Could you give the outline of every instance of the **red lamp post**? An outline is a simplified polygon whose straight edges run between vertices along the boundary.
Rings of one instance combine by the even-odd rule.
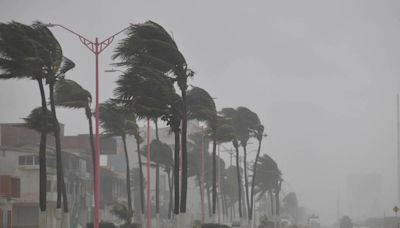
[[[111,36],[100,42],[99,42],[97,36],[94,42],[64,26],[59,24],[52,24],[50,23],[45,26],[50,27],[59,27],[64,29],[70,32],[78,37],[82,44],[84,44],[95,56],[95,88],[96,86],[95,105],[95,139],[96,147],[95,156],[94,179],[95,185],[94,200],[95,208],[93,225],[94,223],[94,228],[99,228],[99,223],[100,193],[100,149],[99,126],[99,54],[112,43],[116,35],[120,34],[132,26],[132,24]]]

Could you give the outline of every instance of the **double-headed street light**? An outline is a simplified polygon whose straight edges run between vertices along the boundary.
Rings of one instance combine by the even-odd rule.
[[[83,45],[85,45],[95,56],[95,78],[96,90],[95,101],[96,105],[95,110],[95,123],[96,127],[95,134],[96,149],[95,154],[94,180],[95,184],[94,200],[95,208],[93,225],[94,223],[94,228],[98,228],[99,226],[100,191],[100,165],[99,161],[100,153],[99,123],[99,54],[111,44],[115,37],[119,34],[123,32],[132,26],[132,24],[107,38],[99,43],[97,36],[94,42],[90,40],[68,28],[62,25],[58,24],[52,24],[50,23],[45,26],[50,27],[59,27],[64,29],[77,36]]]

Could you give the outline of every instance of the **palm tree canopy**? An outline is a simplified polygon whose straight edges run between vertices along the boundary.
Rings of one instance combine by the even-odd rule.
[[[0,69],[3,71],[0,75],[0,79],[5,79],[14,78],[18,79],[23,78],[32,78],[30,79],[46,78],[59,70],[63,57],[61,47],[49,29],[40,22],[36,22],[31,26],[26,25],[16,22],[12,22],[8,23],[0,23]]]
[[[169,167],[170,169],[173,165],[173,161],[172,150],[169,145],[160,141],[155,139],[150,144],[150,157],[151,161],[159,163],[166,168]],[[142,155],[146,155],[146,151],[147,145],[144,145],[141,151]]]
[[[129,29],[127,38],[123,39],[118,45],[113,56],[114,59],[118,58],[122,60],[118,65],[128,66],[134,64],[139,63],[142,65],[150,65],[158,69],[164,73],[172,72],[179,77],[187,70],[186,60],[179,50],[175,42],[169,33],[160,25],[152,21],[146,21],[148,22],[136,24]]]
[[[154,118],[158,118],[167,113],[172,103],[172,98],[175,93],[175,90],[171,81],[160,72],[148,66],[135,66],[128,69],[125,73],[121,75],[117,81],[117,88],[113,91],[116,98],[128,106],[141,118],[147,117]]]
[[[269,156],[265,154],[259,158],[257,166],[257,173],[261,174],[260,175],[256,175],[255,182],[256,187],[255,189],[255,193],[264,193],[275,188],[278,181],[282,180],[282,176],[281,172],[278,167],[277,163]]]
[[[206,121],[211,125],[215,123],[217,115],[215,103],[213,99],[206,90],[203,89],[198,87],[193,87],[192,89],[187,92],[187,111],[188,119],[196,119],[200,121]]]
[[[128,111],[121,105],[113,101],[106,101],[100,105],[100,118],[101,126],[104,130],[105,133],[114,136],[134,135],[137,134],[139,128],[137,124],[135,115]]]
[[[234,128],[230,120],[225,117],[221,116],[217,116],[216,127],[217,128],[215,137],[218,143],[223,143],[228,142],[233,140],[235,136]],[[210,132],[211,136],[212,137],[213,137],[212,132]]]
[[[226,118],[230,120],[233,128],[234,138],[241,142],[242,146],[246,146],[248,141],[250,137],[258,137],[256,138],[262,137],[264,129],[256,113],[253,112],[249,109],[245,107],[238,107],[237,109],[231,108],[225,108],[221,110],[221,114]]]
[[[56,82],[55,87],[55,97],[54,95],[56,105],[68,108],[75,108],[73,109],[85,108],[90,107],[90,102],[91,104],[92,98],[90,92],[81,87],[78,83],[72,80],[65,79],[61,79]]]
[[[42,128],[42,107],[36,107],[38,108],[34,108],[28,116],[22,119],[25,121],[25,126],[36,131],[41,132]],[[50,110],[47,110],[47,132],[50,133],[54,133],[54,127],[55,123],[52,115]]]

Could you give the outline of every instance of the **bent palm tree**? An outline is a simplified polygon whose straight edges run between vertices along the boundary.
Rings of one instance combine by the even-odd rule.
[[[275,191],[276,211],[276,215],[280,214],[279,213],[279,192],[281,187],[282,179],[282,174],[278,167],[277,163],[270,157],[265,154],[259,158],[258,163],[258,172],[262,174],[262,175],[253,176],[255,184],[254,194],[259,194],[259,198],[260,198],[267,193],[269,193],[271,201],[271,209],[273,212],[273,202],[274,200],[272,196]]]
[[[182,190],[180,206],[180,212],[186,213],[187,185],[187,119],[186,114],[187,108],[186,104],[187,82],[188,78],[193,76],[194,72],[188,68],[185,58],[179,50],[175,42],[169,33],[160,25],[152,21],[148,21],[144,23],[135,25],[130,28],[128,33],[128,37],[121,41],[117,47],[115,53],[114,58],[121,58],[119,65],[128,66],[135,64],[151,66],[156,67],[158,70],[171,78],[173,82],[176,82],[181,91],[182,103],[182,124]]]
[[[124,104],[126,108],[135,113],[140,118],[150,118],[155,119],[160,118],[170,126],[175,135],[175,162],[174,173],[175,177],[179,174],[180,128],[181,113],[180,108],[182,105],[180,97],[175,92],[172,82],[161,72],[156,67],[145,65],[133,64],[125,73],[121,75],[117,82],[118,87],[114,91],[117,100]],[[175,186],[175,208],[174,213],[179,214],[179,179],[180,178],[174,178]],[[144,208],[142,208],[142,213],[144,213]],[[141,202],[142,207],[144,205],[142,201]],[[140,151],[138,146],[138,154]]]
[[[135,135],[139,128],[136,122],[136,117],[132,113],[128,113],[124,107],[112,101],[108,101],[100,105],[100,119],[102,128],[105,130],[105,133],[113,136],[117,136],[121,137],[123,143],[125,155],[126,167],[126,178],[127,184],[126,188],[128,201],[128,209],[130,217],[132,217],[133,213],[131,197],[130,171],[129,164],[129,159],[126,142],[126,135]],[[131,220],[130,218],[129,222],[130,224]]]
[[[258,147],[256,156],[253,168],[253,174],[251,187],[250,198],[251,196],[250,202],[251,200],[250,214],[250,219],[251,219],[253,215],[253,211],[254,207],[253,208],[254,200],[254,193],[255,179],[257,175],[257,169],[259,157],[260,156],[262,139],[264,136],[264,126],[260,124],[261,125],[257,126],[253,133],[256,138],[258,142]]]
[[[241,129],[241,133],[239,137],[240,143],[243,149],[244,154],[243,155],[243,162],[244,176],[245,184],[246,202],[247,204],[249,221],[252,219],[251,214],[252,208],[251,210],[249,191],[249,184],[247,170],[247,145],[249,138],[253,136],[252,134],[255,129],[260,126],[260,121],[257,115],[249,109],[245,107],[238,107],[237,110],[239,121],[240,119],[239,125]]]
[[[83,88],[76,82],[72,80],[64,79],[64,78],[58,80],[55,85],[55,91],[54,95],[55,105],[67,108],[76,109],[84,109],[86,117],[88,120],[90,140],[90,144],[92,155],[93,168],[94,168],[95,148],[93,135],[92,118],[93,115],[91,110],[91,106],[92,98],[90,92]]]
[[[194,87],[188,91],[187,98],[187,115],[188,119],[196,119],[200,121],[206,121],[208,126],[210,129],[213,141],[212,154],[213,159],[212,166],[213,179],[212,184],[212,212],[214,216],[216,213],[217,191],[217,169],[216,154],[217,138],[215,137],[217,133],[217,114],[216,107],[214,101],[207,91],[198,87]]]
[[[38,81],[40,91],[42,108],[41,135],[39,154],[40,175],[39,180],[39,200],[41,215],[40,222],[41,226],[45,226],[46,196],[46,155],[47,115],[47,107],[43,81],[56,72],[60,65],[62,60],[62,51],[56,40],[49,30],[39,22],[35,22],[32,26],[30,26],[15,22],[9,23],[0,23],[0,67],[2,71],[0,75],[0,79],[21,79],[26,78]],[[57,166],[57,169],[62,168]]]

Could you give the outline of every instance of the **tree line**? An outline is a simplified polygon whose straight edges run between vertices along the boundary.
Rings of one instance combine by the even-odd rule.
[[[210,212],[215,217],[217,210],[217,161],[222,158],[217,156],[217,145],[231,143],[235,156],[235,165],[223,170],[222,193],[225,197],[225,207],[238,205],[238,218],[246,217],[251,222],[253,218],[255,197],[268,193],[276,195],[275,201],[279,206],[279,193],[282,181],[281,173],[276,162],[266,154],[262,154],[262,141],[266,135],[264,127],[256,113],[245,107],[217,109],[212,97],[205,89],[189,85],[188,80],[196,76],[196,72],[191,69],[172,36],[160,25],[152,21],[131,25],[123,39],[117,44],[112,57],[114,66],[123,70],[116,81],[114,96],[100,105],[100,122],[105,134],[121,138],[125,151],[127,192],[126,224],[132,223],[133,209],[131,197],[131,182],[128,151],[126,144],[127,136],[133,136],[136,142],[139,167],[140,210],[143,216],[145,210],[144,175],[141,156],[147,148],[140,148],[144,141],[139,129],[139,120],[147,120],[153,122],[156,130],[156,139],[147,145],[151,153],[151,161],[155,163],[156,173],[156,214],[159,214],[159,175],[161,167],[167,174],[170,193],[169,215],[174,214],[178,226],[182,225],[187,211],[188,185],[188,178],[193,176],[197,179],[200,191],[206,190],[211,201]],[[61,46],[50,30],[43,24],[38,22],[28,25],[16,22],[0,23],[0,79],[27,79],[36,81],[40,91],[41,106],[33,110],[25,119],[27,126],[40,132],[41,136],[39,149],[40,185],[39,195],[40,217],[42,224],[46,219],[46,140],[48,133],[54,134],[56,147],[57,211],[68,217],[68,202],[63,173],[60,131],[56,106],[74,109],[82,109],[88,121],[89,137],[94,168],[95,145],[93,139],[93,113],[91,105],[92,99],[91,94],[76,82],[66,78],[67,73],[75,67],[75,63],[63,55]],[[164,122],[174,135],[174,145],[173,150],[165,143],[160,141],[158,134],[158,121]],[[205,162],[213,168],[205,173],[205,189],[201,188],[201,168],[197,162],[202,150],[208,151],[209,142],[211,146],[211,156],[207,152]],[[200,135],[187,135],[188,120],[197,120],[204,123],[206,127]],[[252,166],[248,167],[248,142],[254,138],[258,144],[256,156]],[[61,227],[61,221],[57,220],[57,227]],[[47,99],[46,87],[49,95]],[[180,178],[180,164],[182,169]]]

